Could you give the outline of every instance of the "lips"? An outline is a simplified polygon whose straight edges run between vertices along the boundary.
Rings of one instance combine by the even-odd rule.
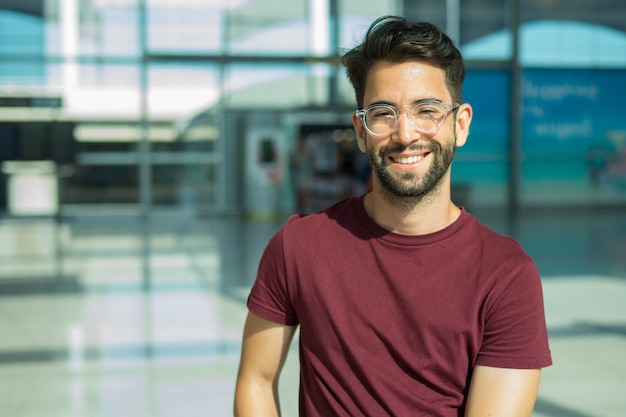
[[[390,157],[390,158],[394,163],[401,164],[414,164],[419,162],[425,158],[426,154],[421,154],[419,155],[406,156],[394,157]]]
[[[389,160],[395,164],[402,165],[410,165],[419,163],[431,153],[429,152],[424,152],[424,153],[409,155],[405,155],[389,156]]]

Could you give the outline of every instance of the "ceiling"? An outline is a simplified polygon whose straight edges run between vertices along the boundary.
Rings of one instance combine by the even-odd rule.
[[[522,5],[523,21],[529,21],[541,19],[578,20],[583,16],[586,22],[599,24],[626,32],[626,0],[595,0],[592,8],[587,0],[520,0]],[[462,19],[471,23],[463,26],[465,32],[473,32],[465,34],[464,38],[470,40],[499,29],[501,29],[502,17],[495,19],[497,23],[489,27],[492,20],[486,14],[485,10],[491,10],[498,14],[502,7],[512,0],[464,0]],[[10,10],[36,16],[43,16],[45,0],[0,0],[0,10]],[[429,10],[440,9],[440,0],[404,0],[404,10],[408,18],[416,19],[410,11],[418,11],[422,14]],[[477,21],[482,21],[481,25],[472,24]],[[477,15],[472,16],[476,10]]]

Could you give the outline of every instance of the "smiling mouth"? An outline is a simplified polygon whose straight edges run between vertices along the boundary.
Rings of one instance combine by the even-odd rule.
[[[428,154],[427,152],[426,154],[416,155],[405,157],[390,157],[390,160],[395,163],[403,165],[414,164],[419,162],[423,160]]]

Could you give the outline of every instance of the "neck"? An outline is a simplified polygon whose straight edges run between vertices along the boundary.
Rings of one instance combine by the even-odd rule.
[[[435,232],[448,226],[458,218],[461,212],[459,208],[451,202],[449,181],[443,181],[428,194],[422,197],[401,197],[392,195],[378,184],[374,184],[373,192],[365,196],[365,208],[369,216],[382,227],[395,233],[407,235],[421,235]]]

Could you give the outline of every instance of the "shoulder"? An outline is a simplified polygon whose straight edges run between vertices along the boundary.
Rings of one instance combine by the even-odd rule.
[[[346,227],[346,223],[350,223],[354,222],[356,208],[358,204],[358,198],[349,198],[338,202],[320,211],[310,214],[297,214],[290,217],[283,227],[283,232],[286,234],[319,233],[328,231],[329,229]]]
[[[540,280],[539,274],[534,260],[525,250],[516,238],[499,232],[486,225],[473,216],[465,214],[469,219],[459,234],[463,236],[454,244],[457,256],[469,270],[473,271],[476,278],[480,280],[493,295],[493,290],[499,288],[502,292],[517,286],[536,286]]]
[[[482,250],[489,254],[497,255],[509,258],[512,257],[518,257],[521,259],[531,259],[525,251],[518,240],[511,236],[495,230],[480,221],[471,214],[464,212],[463,215],[467,217],[465,230],[466,238],[472,240]]]
[[[355,206],[358,206],[358,198],[350,198],[336,203],[321,211],[310,214],[299,214],[291,216],[279,232],[281,243],[285,252],[290,252],[302,250],[327,250],[334,244],[338,245],[345,244],[347,240],[352,239],[362,228],[355,214]]]

